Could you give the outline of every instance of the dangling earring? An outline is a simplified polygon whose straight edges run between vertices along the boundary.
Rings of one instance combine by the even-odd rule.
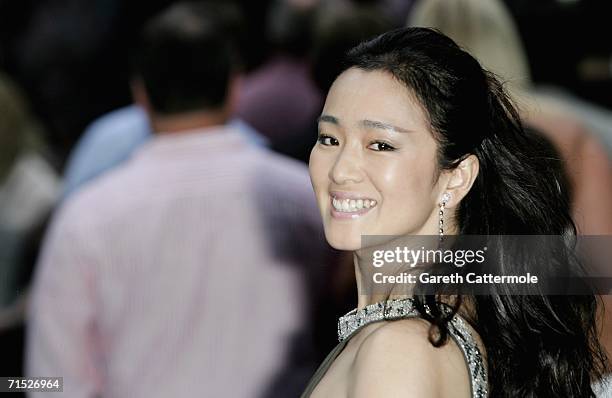
[[[439,240],[441,241],[443,240],[444,232],[444,210],[446,205],[450,200],[451,196],[449,192],[445,192],[442,197],[439,210]]]

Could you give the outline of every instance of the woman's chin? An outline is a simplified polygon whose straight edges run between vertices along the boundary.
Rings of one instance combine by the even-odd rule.
[[[355,251],[361,249],[362,244],[360,236],[356,237],[346,237],[348,236],[341,237],[334,235],[326,233],[326,238],[328,242],[331,247],[337,250],[346,251]]]

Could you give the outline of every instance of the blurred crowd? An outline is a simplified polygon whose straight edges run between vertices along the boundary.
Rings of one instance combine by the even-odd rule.
[[[328,90],[338,73],[343,53],[365,39],[405,25],[434,27],[447,34],[506,82],[528,128],[542,134],[564,162],[579,234],[612,236],[612,42],[604,32],[611,5],[604,1],[570,0],[361,0],[163,1],[133,2],[125,0],[0,0],[0,344],[3,354],[0,376],[64,376],[66,396],[173,396],[184,395],[283,397],[297,396],[335,341],[336,318],[353,307],[355,292],[352,259],[327,247],[305,165],[317,134],[317,121]],[[601,325],[603,343],[612,348],[612,330],[605,317]]]

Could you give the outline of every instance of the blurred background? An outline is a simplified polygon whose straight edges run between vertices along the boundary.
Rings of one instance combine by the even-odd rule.
[[[498,2],[423,0],[235,0],[235,7],[242,13],[239,32],[241,78],[235,110],[235,115],[259,133],[272,150],[305,163],[316,138],[316,120],[324,102],[325,94],[337,73],[342,53],[359,42],[384,31],[408,25],[436,26],[475,54],[483,64],[508,80],[531,127],[544,133],[566,160],[581,234],[612,234],[612,181],[609,164],[612,147],[612,3],[607,0],[506,0]],[[96,146],[96,140],[85,136],[96,128],[98,118],[134,104],[130,88],[131,54],[136,37],[147,20],[175,2],[171,1],[89,0],[0,0],[0,353],[0,376],[22,376],[29,285],[34,273],[41,243],[52,215],[67,198],[130,155],[120,148],[113,154],[113,145],[100,147],[110,162],[74,152],[79,145]],[[341,258],[326,269],[313,290],[313,363],[318,363],[335,343],[336,319],[354,306],[355,291],[351,259]],[[83,161],[94,163],[96,167],[83,167]]]

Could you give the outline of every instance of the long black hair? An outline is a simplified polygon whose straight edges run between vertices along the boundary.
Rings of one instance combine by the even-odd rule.
[[[523,128],[518,112],[498,79],[449,38],[434,30],[425,28],[402,28],[383,34],[352,49],[347,55],[344,67],[388,72],[416,95],[426,112],[431,131],[438,144],[438,163],[441,170],[454,169],[466,156],[475,155],[479,162],[479,173],[470,191],[457,207],[456,219],[460,235],[546,235],[575,236],[575,227],[570,215],[570,202],[560,167],[542,154],[542,142]],[[589,294],[569,296],[540,294],[532,295],[506,294],[476,295],[468,297],[473,313],[473,325],[481,337],[486,349],[491,397],[594,397],[590,383],[600,376],[606,360],[597,339],[596,320],[598,306],[596,296]],[[422,316],[431,321],[435,331],[429,339],[436,345],[444,344],[448,335],[447,324],[462,302],[459,296],[449,316],[448,312],[436,310],[439,296],[434,294],[419,294],[414,296]],[[524,259],[512,262],[512,250],[502,244],[499,250],[506,272],[528,270],[536,265]]]

